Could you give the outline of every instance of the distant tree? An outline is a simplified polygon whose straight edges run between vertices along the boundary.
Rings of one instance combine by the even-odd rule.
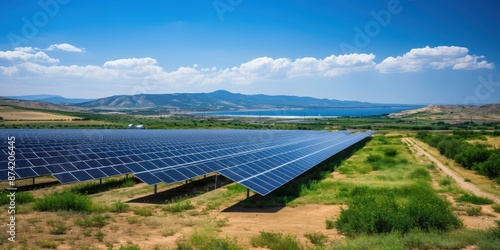
[[[478,164],[483,162],[487,160],[491,153],[485,146],[480,144],[475,144],[477,145],[466,146],[462,148],[461,152],[456,155],[455,154],[454,160],[465,168],[469,169],[473,169],[474,164]]]
[[[477,171],[482,174],[488,177],[493,179],[494,178],[500,177],[500,153],[498,150],[491,153],[491,154],[486,161],[477,165]]]

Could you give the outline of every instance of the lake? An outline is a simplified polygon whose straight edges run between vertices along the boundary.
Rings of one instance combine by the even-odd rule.
[[[342,108],[320,109],[291,109],[269,110],[250,110],[228,111],[198,112],[191,113],[198,116],[229,116],[252,117],[285,117],[289,118],[306,117],[352,117],[375,116],[386,114],[393,113],[425,107],[425,105],[406,105],[408,106],[376,107],[369,108],[365,107],[359,108],[354,107],[352,108]]]

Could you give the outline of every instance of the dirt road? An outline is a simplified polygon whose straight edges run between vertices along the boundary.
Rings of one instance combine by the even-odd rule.
[[[477,186],[470,182],[465,182],[464,178],[460,176],[456,173],[443,164],[430,154],[422,149],[422,148],[415,143],[412,139],[408,138],[403,138],[403,141],[415,149],[420,154],[422,154],[429,158],[431,161],[447,175],[453,178],[460,187],[472,193],[477,196],[488,198],[492,200],[496,203],[499,203],[499,198],[492,194],[484,192],[477,187]]]

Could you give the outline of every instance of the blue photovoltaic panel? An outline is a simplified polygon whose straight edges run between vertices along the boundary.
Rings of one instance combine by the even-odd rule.
[[[263,195],[267,194],[335,154],[373,134],[373,132],[351,134],[346,131],[335,132],[317,131],[253,130],[41,130],[0,130],[0,134],[6,145],[8,136],[16,136],[16,178],[26,178],[52,174],[62,183],[84,181],[131,173],[150,185],[162,182],[170,183],[182,181],[213,172],[217,172]],[[0,161],[6,166],[8,153],[5,145],[0,151]],[[7,181],[7,170],[1,169],[0,180]]]

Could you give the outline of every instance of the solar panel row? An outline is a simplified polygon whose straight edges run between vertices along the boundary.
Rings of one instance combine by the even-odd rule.
[[[163,182],[170,183],[182,181],[213,172],[218,172],[260,194],[265,195],[336,153],[371,135],[374,132],[351,134],[345,132],[264,130],[0,130],[0,135],[6,145],[8,136],[16,136],[16,175],[18,179],[52,175],[62,183],[78,182],[109,177],[133,172],[136,177],[150,185]],[[0,165],[7,166],[7,145],[1,149]],[[3,167],[0,171],[0,181],[7,180],[7,169]]]

